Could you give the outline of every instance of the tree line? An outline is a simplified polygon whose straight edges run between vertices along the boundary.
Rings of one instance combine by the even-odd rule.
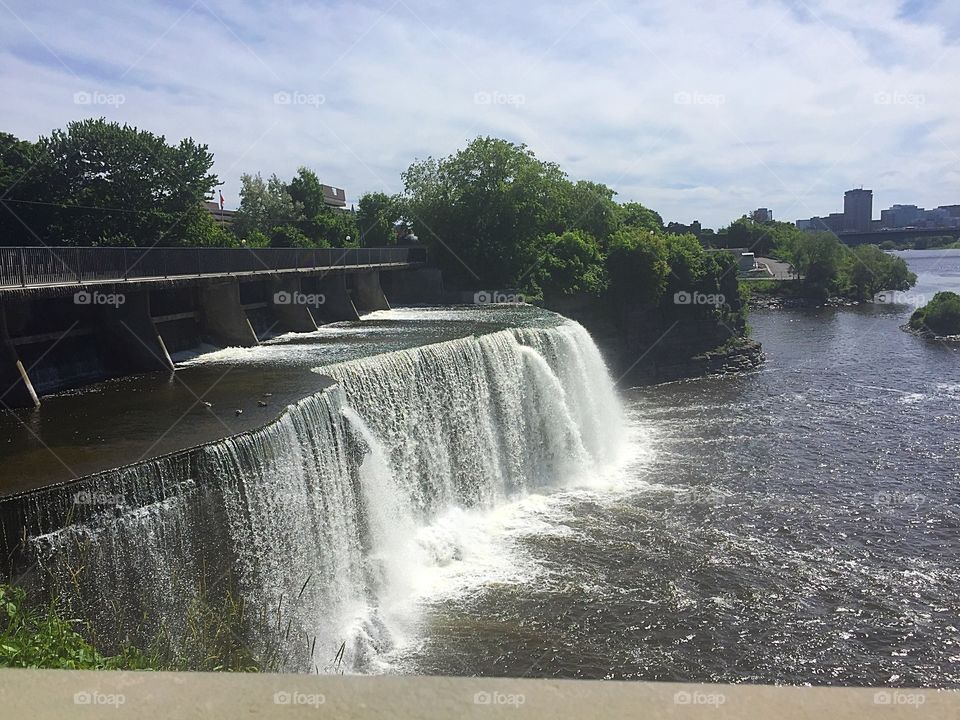
[[[393,244],[397,238],[396,228],[409,226],[431,250],[451,286],[466,288],[516,287],[529,294],[586,292],[598,295],[625,280],[621,267],[634,267],[653,283],[644,291],[652,298],[669,288],[672,263],[688,263],[675,274],[693,281],[716,271],[716,261],[705,257],[692,237],[666,234],[661,215],[639,203],[616,203],[614,190],[601,183],[570,179],[558,165],[538,159],[526,146],[495,138],[479,137],[449,157],[414,161],[402,175],[403,190],[397,194],[369,193],[362,196],[354,213],[326,206],[319,176],[302,166],[290,180],[247,173],[241,176],[240,204],[229,229],[218,225],[203,206],[222,182],[212,170],[214,159],[207,146],[189,138],[173,143],[161,135],[101,118],[76,121],[33,142],[0,132],[0,245],[316,247]]]
[[[515,288],[529,295],[584,293],[656,303],[673,292],[703,290],[735,295],[736,261],[728,254],[705,252],[703,247],[749,247],[759,254],[774,253],[792,264],[812,290],[830,292],[852,288],[860,295],[890,281],[893,290],[910,280],[906,270],[875,249],[846,249],[831,235],[803,233],[787,223],[756,223],[744,218],[700,237],[668,231],[659,213],[637,202],[617,203],[615,190],[599,182],[571,179],[558,164],[541,160],[526,145],[480,136],[450,156],[414,161],[402,175],[402,191],[393,195],[377,192],[363,194],[354,213],[327,206],[317,173],[304,166],[289,180],[257,174],[241,175],[240,205],[229,228],[218,225],[203,205],[220,185],[208,147],[189,138],[173,143],[162,136],[100,118],[76,121],[32,143],[0,132],[0,245],[295,247],[383,246],[397,241],[396,227],[410,227],[429,248],[448,285],[465,289]]]

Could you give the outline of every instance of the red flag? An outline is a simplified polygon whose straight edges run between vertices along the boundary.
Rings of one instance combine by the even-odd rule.
[[[220,209],[223,210],[225,200],[221,190],[219,193],[219,197]]]

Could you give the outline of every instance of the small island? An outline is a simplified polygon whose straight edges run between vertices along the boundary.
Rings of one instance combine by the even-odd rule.
[[[948,291],[942,291],[935,294],[931,301],[914,312],[904,329],[920,336],[935,339],[946,339],[960,341],[960,294]]]

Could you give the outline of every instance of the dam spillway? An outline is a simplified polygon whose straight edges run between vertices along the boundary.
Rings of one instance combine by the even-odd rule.
[[[326,365],[316,370],[331,380],[329,386],[287,406],[276,420],[257,430],[2,502],[7,546],[17,541],[15,571],[89,623],[107,643],[133,639],[143,644],[162,634],[184,656],[190,655],[187,607],[228,587],[251,609],[241,628],[243,642],[257,655],[273,657],[277,669],[329,673],[331,658],[343,647],[339,668],[359,672],[381,671],[392,648],[407,638],[418,578],[431,567],[454,562],[470,549],[459,544],[470,539],[429,531],[450,513],[491,511],[515,498],[594,475],[617,463],[622,449],[620,408],[602,358],[586,331],[578,324],[541,312],[537,321]]]

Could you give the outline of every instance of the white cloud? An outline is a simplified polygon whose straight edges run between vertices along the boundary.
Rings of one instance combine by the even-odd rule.
[[[842,190],[861,184],[874,189],[877,206],[906,201],[931,206],[954,202],[960,149],[958,70],[957,19],[948,2],[935,9],[863,0],[852,3],[736,1],[709,8],[661,0],[638,3],[489,3],[452,6],[437,2],[270,4],[199,0],[195,3],[98,4],[96,11],[65,3],[7,2],[0,11],[0,91],[5,99],[3,129],[31,139],[73,119],[101,114],[177,138],[189,135],[211,145],[229,205],[236,205],[241,171],[290,176],[299,164],[311,165],[329,184],[346,187],[351,199],[368,190],[398,191],[401,171],[416,157],[449,154],[479,133],[527,142],[540,157],[558,162],[573,176],[608,182],[623,200],[641,200],[671,219],[720,225],[761,204],[787,220],[841,209]],[[72,101],[77,91],[123,95],[123,105],[78,106]],[[298,93],[304,102],[273,103],[277,92]]]

